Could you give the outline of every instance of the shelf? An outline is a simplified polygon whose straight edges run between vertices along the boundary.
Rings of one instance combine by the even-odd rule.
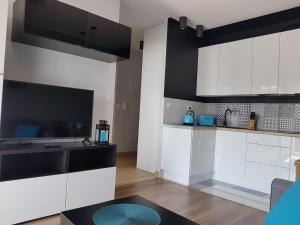
[[[116,152],[115,148],[110,148],[104,149],[106,148],[99,147],[100,149],[96,148],[92,149],[80,150],[70,151],[69,156],[69,172],[76,172],[88,170],[99,169],[103,168],[114,167],[116,163]]]
[[[2,155],[1,174],[1,181],[5,181],[21,179],[52,175],[66,173],[65,161],[66,162],[66,152],[46,152],[44,153],[34,153],[11,155]]]

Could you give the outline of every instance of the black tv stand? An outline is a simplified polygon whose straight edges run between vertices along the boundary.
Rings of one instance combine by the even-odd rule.
[[[59,143],[47,143],[43,145],[45,146],[43,147],[48,148],[61,148],[61,144]]]

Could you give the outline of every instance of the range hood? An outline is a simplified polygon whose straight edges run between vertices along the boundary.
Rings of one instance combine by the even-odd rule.
[[[87,12],[77,8],[55,0],[17,0],[14,4],[13,16],[12,41],[71,54],[106,62],[115,62],[121,60],[130,58],[131,28]]]

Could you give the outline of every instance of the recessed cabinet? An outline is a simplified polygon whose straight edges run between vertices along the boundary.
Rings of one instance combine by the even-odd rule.
[[[218,95],[249,95],[251,92],[251,79],[252,57],[252,43],[253,39],[244,39],[246,40],[237,41],[224,44],[220,45],[219,69],[218,88]]]
[[[0,74],[4,74],[4,67],[5,55],[6,41],[7,25],[8,7],[8,2],[7,0],[3,1],[4,0],[0,1]],[[2,94],[2,91],[1,92]]]
[[[278,75],[279,53],[279,39],[280,33],[268,35],[254,38],[253,43],[253,56],[252,79],[252,83],[251,94],[277,94],[278,84]]]
[[[199,48],[198,55],[198,66],[197,87],[197,96],[216,96],[218,93],[218,84],[219,64],[220,45],[215,45],[213,46],[206,47],[202,48]]]
[[[300,29],[296,29],[281,33],[280,40],[280,52],[279,75],[279,85],[278,92],[281,94],[291,94],[300,93],[300,65],[299,61],[300,53],[300,47],[299,43],[300,37]]]

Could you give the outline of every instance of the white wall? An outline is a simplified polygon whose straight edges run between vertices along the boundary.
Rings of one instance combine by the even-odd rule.
[[[142,60],[142,51],[136,50],[132,50],[130,60],[121,61],[117,63],[116,94],[115,100],[116,104],[114,116],[114,143],[118,145],[117,151],[122,152],[137,151],[139,121],[140,94],[141,86]]]
[[[139,130],[138,149],[137,168],[151,172],[159,171],[160,166],[160,157],[162,136],[163,110],[164,107],[163,102],[164,87],[165,67],[166,54],[167,32],[167,23],[145,30],[144,37],[143,64],[142,73],[141,96],[140,111]]]
[[[165,98],[164,103],[164,119],[163,123],[166,124],[176,125],[183,124],[183,117],[186,113],[187,111],[187,107],[190,106],[195,113],[195,119],[197,122],[198,115],[206,113],[206,105],[207,104],[198,102],[183,100],[167,98]]]
[[[107,119],[112,126],[113,120],[113,113],[115,85],[116,63],[106,63],[72,55],[17,43],[9,41],[7,43],[5,69],[5,78],[9,79],[26,81],[77,88],[90,89],[95,91],[94,101],[93,130],[98,119]],[[75,6],[115,21],[119,21],[120,0],[63,0],[63,2],[70,3]],[[11,40],[11,30],[13,7],[14,0],[9,0],[8,33],[8,40]]]
[[[0,3],[0,74],[3,74],[4,72],[5,51],[6,45],[6,39],[7,21],[7,20],[8,0],[1,0]]]

